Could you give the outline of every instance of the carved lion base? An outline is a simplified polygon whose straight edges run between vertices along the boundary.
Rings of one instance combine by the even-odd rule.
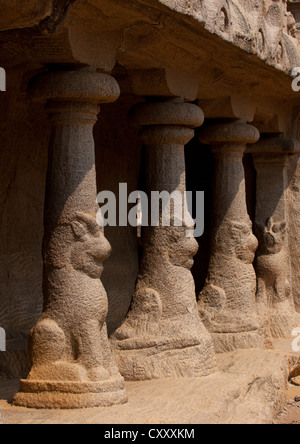
[[[245,280],[244,292],[240,289],[235,292],[229,286],[231,293],[237,299],[232,302],[234,310],[227,306],[227,296],[225,291],[221,288],[212,284],[207,284],[203,291],[201,292],[198,304],[199,315],[204,325],[213,337],[215,349],[216,353],[225,353],[234,351],[238,349],[243,349],[264,348],[265,339],[264,328],[264,320],[262,316],[258,316],[256,310],[253,310],[249,302],[251,293],[254,295],[255,291],[255,280],[253,286],[247,282],[247,277],[254,275],[248,271],[245,275],[244,282]],[[244,295],[248,295],[248,301],[243,300]]]

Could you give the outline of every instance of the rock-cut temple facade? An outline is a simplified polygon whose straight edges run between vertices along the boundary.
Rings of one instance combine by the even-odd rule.
[[[5,352],[0,352],[0,380],[20,378],[20,389],[14,398],[14,405],[31,408],[71,409],[125,404],[129,400],[125,381],[148,381],[166,378],[204,378],[217,372],[219,355],[240,350],[270,350],[278,340],[293,341],[293,333],[300,323],[300,2],[283,0],[69,0],[0,0],[0,63],[2,75],[0,99],[0,324],[6,335]],[[204,191],[204,235],[189,237],[195,227],[190,213],[179,227],[172,205],[170,226],[162,224],[166,207],[160,205],[157,224],[139,227],[124,223],[104,227],[99,224],[97,194],[105,190],[119,196],[120,184],[126,184],[128,194],[140,189],[151,200],[154,192],[176,193],[185,201],[187,192]]]

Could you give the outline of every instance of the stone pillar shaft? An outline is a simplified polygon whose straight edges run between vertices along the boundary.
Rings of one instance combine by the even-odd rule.
[[[106,293],[100,279],[103,269],[103,262],[110,256],[111,248],[96,220],[96,179],[93,128],[99,112],[99,102],[112,102],[119,96],[119,87],[112,77],[83,70],[54,72],[40,75],[31,82],[29,92],[33,99],[47,102],[46,109],[52,125],[52,133],[50,142],[45,204],[45,230],[43,250],[44,260],[44,310],[40,320],[31,332],[30,347],[32,366],[28,379],[21,382],[21,391],[15,397],[15,404],[35,408],[82,408],[126,402],[127,398],[123,380],[112,358],[107,337],[106,320],[108,306]]]
[[[184,193],[185,189],[185,183],[186,179],[185,174],[185,164],[184,151],[181,145],[164,145],[163,150],[160,145],[152,145],[146,148],[147,179],[147,187],[149,194],[152,190],[163,191],[167,191],[170,193],[177,191]]]
[[[256,211],[256,231],[259,242],[256,261],[256,270],[258,282],[257,297],[259,312],[264,317],[266,336],[269,340],[273,338],[286,338],[291,337],[292,330],[296,325],[296,312],[291,289],[291,265],[288,241],[287,190],[288,186],[288,170],[291,156],[299,152],[299,143],[292,139],[287,139],[279,135],[275,137],[266,137],[249,149],[252,153],[257,174]]]
[[[256,279],[253,263],[258,243],[252,232],[252,224],[247,212],[245,178],[243,163],[243,156],[246,149],[246,144],[256,142],[259,137],[258,131],[253,127],[242,122],[235,121],[208,125],[200,135],[200,140],[211,145],[216,161],[214,178],[213,209],[211,233],[211,257],[206,285],[199,297],[199,311],[206,327],[214,336],[216,352],[224,352],[231,351],[237,348],[249,348],[261,346],[263,342],[262,334],[259,329],[260,325],[257,314],[255,297],[256,291]]]
[[[276,220],[286,219],[287,211],[285,193],[288,185],[287,172],[289,165],[288,155],[284,154],[281,156],[276,155],[272,156],[262,156],[254,154],[254,162],[257,175],[256,187],[257,191],[256,195],[257,199],[257,205],[256,210],[257,222],[265,223],[268,218],[272,215]],[[276,195],[275,199],[271,198]],[[266,196],[270,196],[267,200]]]
[[[212,339],[205,330],[199,318],[197,310],[194,281],[190,271],[198,246],[195,239],[186,237],[187,229],[193,229],[193,222],[190,215],[186,215],[183,222],[183,213],[171,207],[171,226],[164,226],[162,222],[166,211],[166,205],[159,210],[159,225],[144,228],[143,237],[143,254],[138,279],[131,309],[125,322],[112,339],[116,359],[122,375],[129,380],[142,380],[169,377],[194,377],[207,375],[214,371],[215,361]],[[201,125],[203,121],[202,111],[195,105],[187,104],[182,100],[176,99],[139,105],[131,112],[131,119],[134,124],[142,127],[141,135],[147,154],[147,191],[152,205],[150,194],[153,191],[179,192],[181,206],[184,201],[186,188],[184,147],[192,138],[194,134],[193,128]],[[180,221],[182,226],[173,226]]]
[[[97,196],[95,162],[95,150],[93,134],[93,128],[97,120],[97,115],[100,111],[100,107],[96,104],[84,103],[59,103],[55,102],[47,104],[47,112],[52,125],[52,139],[49,151],[49,159],[47,181],[45,212],[45,227],[55,226],[66,218],[65,223],[76,210],[94,214],[96,207],[95,194]]]
[[[243,156],[245,147],[237,145],[231,147],[237,151],[229,152],[223,151],[219,146],[211,148],[214,154],[215,160],[214,187],[216,191],[214,198],[213,207],[214,217],[219,220],[237,218],[238,214],[244,220],[248,222],[246,202],[245,191],[245,176],[243,164]],[[218,225],[214,225],[212,229],[217,229]]]

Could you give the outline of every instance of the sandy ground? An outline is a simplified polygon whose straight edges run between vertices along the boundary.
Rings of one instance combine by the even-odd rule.
[[[295,402],[295,397],[300,396],[300,387],[295,387],[290,385],[288,390],[287,395],[288,402],[286,406],[278,416],[274,423],[274,424],[287,425],[296,424],[300,425],[300,402]]]
[[[218,371],[214,374],[207,377],[196,379],[171,379],[126,383],[129,396],[128,404],[106,408],[101,407],[93,409],[79,410],[34,410],[15,407],[11,404],[13,397],[19,388],[19,381],[0,381],[0,405],[3,410],[5,418],[7,424],[194,424],[272,424],[279,411],[283,412],[274,423],[300,423],[300,409],[298,405],[289,405],[286,409],[286,382],[288,377],[286,358],[279,352],[256,350],[245,350],[218,356]],[[300,390],[294,391],[290,388],[288,394],[289,400],[299,394]]]

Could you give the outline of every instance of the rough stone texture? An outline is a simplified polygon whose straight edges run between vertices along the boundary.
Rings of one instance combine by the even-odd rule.
[[[83,21],[88,21],[90,25],[88,32],[95,30],[106,33],[109,29],[115,32],[120,25],[128,29],[135,23],[141,23],[141,18],[145,17],[145,3],[148,7],[147,11],[150,17],[149,24],[156,24],[160,21],[158,12],[167,16],[178,15],[201,26],[206,30],[250,53],[254,53],[267,63],[287,72],[299,62],[298,43],[294,37],[296,30],[295,21],[287,11],[287,0],[204,0],[200,2],[196,0],[129,0],[125,3],[121,0],[78,0],[74,2],[67,0],[42,2],[38,0],[32,0],[20,3],[16,0],[1,0],[2,13],[1,30],[17,28],[27,28],[38,24],[48,17],[47,26],[41,28],[44,32],[53,33],[66,14],[66,23],[71,24],[72,28],[79,30],[78,17]],[[81,35],[83,43],[86,31]]]
[[[165,379],[154,381],[133,382],[125,383],[130,399],[130,403],[120,406],[113,406],[109,409],[101,408],[65,412],[28,410],[12,406],[4,401],[11,398],[17,388],[17,384],[3,384],[0,388],[0,403],[5,413],[7,424],[34,424],[38,423],[49,424],[177,424],[270,424],[286,404],[287,373],[287,362],[285,357],[278,352],[257,350],[245,350],[218,356],[218,368],[215,374],[202,378],[188,378]]]
[[[299,425],[300,423],[300,403],[294,400],[290,400],[280,414],[279,414],[274,422],[274,424],[281,425]]]
[[[281,69],[289,71],[299,57],[297,53],[298,49],[298,43],[294,38],[296,31],[295,21],[287,11],[287,0],[203,0],[200,5],[198,0],[158,0],[158,2],[165,5],[169,8],[182,14],[192,17],[203,25],[209,32],[217,34],[223,39],[231,42],[249,52],[256,54],[266,62]],[[153,4],[154,0],[146,0],[149,5]]]
[[[257,130],[252,126],[242,123],[233,122],[207,126],[200,135],[200,140],[212,144],[212,148],[216,161],[215,171],[213,216],[212,221],[210,261],[206,285],[200,294],[198,308],[205,325],[214,336],[216,352],[230,351],[239,348],[255,348],[263,345],[262,323],[258,316],[256,306],[256,278],[253,264],[258,243],[252,231],[252,225],[247,211],[246,200],[245,175],[243,164],[243,155],[246,149],[246,144],[256,142],[259,137]]]
[[[19,62],[17,58],[12,62],[17,65],[7,69],[7,93],[1,96],[0,106],[1,118],[0,179],[1,184],[0,199],[0,326],[6,329],[7,337],[7,352],[0,355],[0,378],[26,378],[30,368],[27,351],[29,333],[41,315],[43,303],[42,288],[42,274],[43,264],[42,257],[43,219],[48,146],[50,134],[50,127],[42,104],[30,101],[26,94],[27,74],[23,80],[25,66],[20,70]],[[126,78],[117,73],[120,80],[123,97],[117,104],[104,104],[101,108],[101,115],[95,127],[96,163],[98,191],[105,190],[112,190],[118,193],[119,182],[128,182],[129,192],[139,189],[139,177],[141,148],[136,129],[128,127],[127,116],[129,110],[138,100],[125,93],[128,88]],[[130,227],[107,227],[105,233],[113,249],[112,255],[106,262],[102,278],[109,300],[108,331],[112,332],[121,325],[129,309],[138,272],[138,245],[135,230]],[[115,131],[115,121],[118,121],[118,131]]]
[[[298,0],[288,0],[288,11],[291,13],[294,18],[296,22],[296,36],[299,40],[300,36],[300,4]]]
[[[257,198],[256,221],[256,231],[259,241],[259,247],[256,260],[256,270],[258,282],[257,299],[259,313],[266,318],[266,337],[271,338],[289,338],[294,327],[297,327],[297,322],[294,302],[292,292],[292,284],[291,263],[289,255],[287,202],[288,170],[292,156],[299,152],[299,141],[279,137],[266,137],[248,149],[252,151],[257,174]]]
[[[0,1],[0,66],[7,70],[8,92],[1,95],[0,202],[0,326],[7,330],[8,351],[0,357],[0,377],[26,376],[29,361],[25,350],[29,331],[36,322],[42,309],[42,263],[40,258],[47,146],[49,129],[40,105],[29,104],[25,92],[27,81],[41,70],[59,71],[68,68],[78,69],[89,64],[88,72],[95,78],[95,71],[108,72],[115,68],[118,77],[126,76],[132,80],[131,88],[122,89],[123,110],[106,105],[96,128],[98,190],[107,189],[117,190],[119,181],[129,182],[130,191],[137,189],[140,147],[135,130],[128,130],[125,118],[128,109],[140,100],[140,96],[181,96],[190,101],[198,99],[207,119],[242,119],[253,124],[262,134],[283,134],[286,138],[299,137],[299,94],[292,90],[290,72],[296,66],[300,66],[299,43],[295,38],[298,20],[286,12],[286,1],[282,0],[101,0]],[[232,196],[232,186],[237,185],[237,192],[232,202],[239,202],[238,221],[220,223],[217,237],[214,215],[210,238],[217,244],[219,235],[224,240],[218,253],[200,249],[193,271],[197,281],[197,294],[202,289],[208,261],[210,265],[208,283],[212,279],[227,288],[234,282],[233,306],[240,299],[241,309],[232,310],[231,300],[221,291],[210,291],[205,323],[211,329],[210,313],[223,310],[215,319],[225,321],[220,330],[233,329],[234,333],[222,334],[222,341],[216,340],[217,351],[231,350],[237,347],[262,346],[255,311],[255,279],[252,262],[256,245],[247,213],[241,152],[236,161],[232,159],[218,177],[227,182],[217,201],[214,197],[208,205],[222,211]],[[161,325],[165,326],[177,300],[182,324],[168,324],[176,342],[179,327],[186,334],[198,328],[199,354],[188,359],[188,369],[181,364],[192,350],[184,351],[180,362],[176,347],[170,362],[179,362],[180,374],[185,374],[198,362],[197,374],[211,371],[213,360],[210,336],[193,313],[194,289],[189,267],[178,267],[178,253],[188,249],[183,240],[185,230],[150,230],[144,234],[151,273],[142,261],[143,276],[139,281],[131,313],[139,313],[138,319],[130,314],[125,325],[126,335],[129,322],[133,322],[133,337],[145,328],[153,334],[161,308],[155,292],[153,302],[138,291],[143,284],[170,296],[164,308]],[[273,201],[273,195],[259,217],[261,226],[258,275],[267,286],[270,298],[274,297],[278,283],[281,295],[290,285],[283,283],[288,266],[279,267],[279,262],[287,264],[289,255],[292,261],[291,285],[296,307],[300,312],[299,250],[299,160],[295,155],[288,173],[290,187],[285,197],[284,175],[280,169],[276,177],[277,189],[267,193],[264,180],[258,179],[258,200],[265,202],[272,193],[278,196],[280,215],[274,214],[272,223],[265,211]],[[114,250],[102,278],[111,301],[108,319],[111,333],[121,324],[129,307],[138,267],[138,249],[134,229],[105,230]],[[157,114],[159,128],[144,128],[145,136],[160,139],[153,151],[157,159],[171,167],[178,160],[184,172],[182,149],[160,150],[161,144],[175,134],[176,123],[176,137],[191,134],[189,126],[174,118],[169,129],[168,111]],[[60,252],[55,259],[64,262],[69,251],[81,244],[75,232],[96,232],[95,224],[83,213],[96,211],[80,207],[62,230],[68,241],[59,242]],[[65,407],[95,404],[93,393],[112,389],[109,384],[75,384],[65,385],[66,391],[79,393],[62,402],[49,396],[43,404]],[[85,111],[96,120],[90,84],[84,83],[78,96],[72,80],[67,98],[88,98],[89,106],[82,108],[78,102],[72,108],[72,113],[84,115]],[[273,336],[286,336],[291,324],[282,309],[273,319]],[[85,274],[74,269],[82,266],[74,255],[69,262],[70,273],[62,278],[66,295],[71,275],[73,281]],[[248,211],[253,217],[255,197],[254,183],[247,179]],[[61,83],[48,83],[46,97],[62,98]],[[277,242],[275,250],[285,247],[276,254],[260,255],[271,236]],[[200,398],[204,388],[198,381],[191,381],[190,391]],[[235,404],[235,396],[227,396],[223,407],[229,415]],[[170,286],[181,290],[171,295],[161,287],[174,276]],[[222,387],[235,387],[228,374],[222,380]],[[105,292],[93,282],[96,296],[106,299]],[[196,250],[195,242],[189,240],[189,260]],[[156,387],[159,392],[165,383],[149,384],[149,393]],[[154,373],[142,374],[146,366],[144,360],[140,366],[142,377],[153,377]],[[281,208],[286,196],[289,207],[285,217]],[[182,392],[186,380],[178,382],[177,399]],[[174,347],[173,337],[166,339],[166,332],[162,342]],[[251,353],[254,364],[260,366],[260,356]],[[236,323],[247,331],[237,337]],[[264,384],[258,390],[272,405],[272,399],[264,395]],[[144,391],[137,385],[142,397],[147,395],[148,382]],[[41,382],[32,389],[29,383],[30,390],[46,388]],[[164,365],[160,375],[171,375]],[[230,242],[225,243],[224,233],[230,233]],[[91,238],[92,250],[100,245]],[[285,218],[288,238],[283,238]],[[182,269],[183,279],[177,279],[178,269]],[[56,111],[62,111],[65,104],[60,102]],[[180,293],[185,282],[189,291]],[[278,360],[274,365],[275,373],[281,364]],[[298,363],[292,362],[293,370],[298,371]],[[205,234],[208,240],[210,228],[208,223]],[[187,306],[192,313],[180,313]],[[101,251],[106,242],[101,235]],[[64,139],[73,140],[71,131]],[[90,207],[90,199],[81,200]],[[102,322],[106,316],[106,309],[102,311]],[[124,382],[119,378],[121,393]],[[56,381],[48,390],[58,387]],[[148,127],[149,121],[138,123]],[[135,166],[129,168],[131,157]],[[248,153],[248,168],[252,169]],[[154,249],[158,242],[162,250]],[[180,261],[185,262],[184,255],[180,255]],[[106,332],[102,340],[107,344]],[[277,412],[273,408],[268,417]],[[208,420],[215,421],[213,413]],[[256,396],[257,406],[262,405]]]
[[[26,65],[21,70],[16,59],[15,64],[7,70],[7,87],[9,93],[1,94],[0,106],[1,120],[0,130],[1,134],[0,163],[0,282],[0,326],[6,330],[7,342],[7,353],[1,353],[0,360],[0,378],[7,377],[17,378],[27,376],[29,368],[27,353],[29,332],[40,316],[42,309],[42,265],[41,250],[43,231],[43,212],[49,131],[44,113],[40,105],[31,103],[27,100],[22,79]]]
[[[0,21],[0,31],[4,30],[17,28],[22,27],[30,27],[38,24],[41,20],[45,18],[52,13],[53,0],[28,0],[24,1],[14,0],[1,0],[0,3],[1,16]]]
[[[289,176],[291,180],[288,194],[289,204],[289,245],[290,257],[292,265],[292,289],[294,300],[298,313],[300,313],[300,265],[299,261],[300,249],[299,233],[300,227],[300,206],[299,202],[300,192],[300,159],[298,158],[293,161],[293,167],[290,172]]]
[[[3,424],[5,424],[5,421],[2,409],[1,408],[0,406],[0,425]]]
[[[166,227],[162,225],[163,218],[168,209],[163,205],[158,214],[159,226],[145,228],[143,236],[143,253],[138,280],[130,311],[123,325],[112,337],[115,358],[122,375],[128,380],[138,380],[168,377],[192,377],[206,375],[214,371],[214,352],[211,338],[205,330],[198,316],[196,303],[194,282],[190,271],[198,246],[194,238],[186,238],[187,230],[194,229],[190,214],[185,215],[184,225],[180,227],[174,226],[177,218],[182,220],[182,216],[170,209],[171,219],[171,227]],[[139,105],[132,111],[131,119],[135,125],[143,127],[141,138],[146,146],[147,178],[148,198],[152,190],[173,192],[178,191],[181,195],[181,206],[184,199],[184,192],[186,188],[185,175],[184,146],[193,136],[191,128],[202,125],[203,117],[201,109],[177,99],[169,101]]]
[[[108,102],[116,100],[119,95],[119,87],[112,77],[83,70],[42,74],[30,82],[29,91],[32,98],[44,101],[48,100],[46,107],[52,126],[52,135],[50,144],[45,207],[44,266],[44,308],[43,315],[31,332],[30,343],[31,371],[27,380],[21,380],[21,389],[14,401],[16,405],[40,408],[82,408],[126,402],[127,398],[122,377],[112,359],[107,336],[106,320],[108,307],[106,293],[100,280],[104,261],[110,256],[111,248],[95,218],[96,208],[95,200],[96,196],[95,150],[92,130],[99,111],[98,102]]]

